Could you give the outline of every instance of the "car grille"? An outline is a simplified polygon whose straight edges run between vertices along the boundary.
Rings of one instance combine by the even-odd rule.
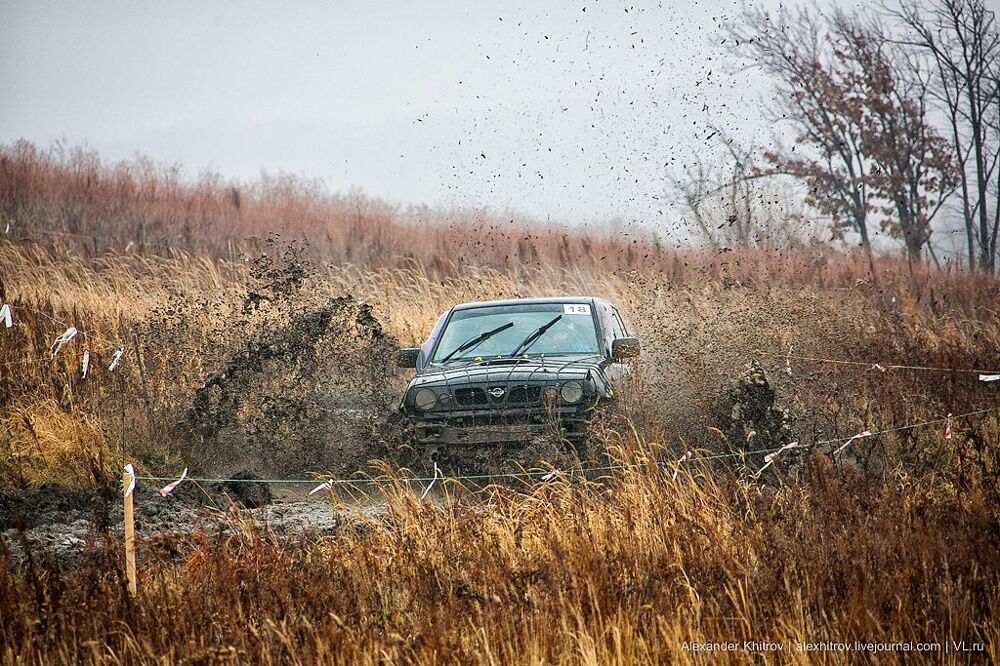
[[[485,389],[479,388],[459,388],[454,391],[455,402],[464,406],[485,405],[489,403]]]
[[[557,433],[567,439],[579,439],[585,435],[587,418],[572,407],[559,407],[550,412],[530,406],[521,406],[501,409],[487,408],[462,412],[428,412],[417,418],[414,424],[416,440],[422,443],[479,443],[513,441],[522,441],[526,438]]]
[[[462,407],[515,405],[526,405],[541,404],[543,395],[543,385],[516,385],[514,386],[465,387],[455,389],[453,393],[455,402]],[[491,392],[502,388],[503,394],[495,397]]]
[[[523,404],[540,402],[542,395],[542,386],[515,386],[510,389],[507,395],[507,404]]]

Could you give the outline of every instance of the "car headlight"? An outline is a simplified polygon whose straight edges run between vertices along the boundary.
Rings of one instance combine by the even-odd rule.
[[[438,401],[437,395],[433,390],[426,388],[418,390],[414,397],[414,404],[416,408],[422,411],[428,411],[434,408]]]
[[[565,382],[560,388],[560,395],[563,401],[570,404],[578,402],[582,399],[584,391],[582,383],[576,380]]]

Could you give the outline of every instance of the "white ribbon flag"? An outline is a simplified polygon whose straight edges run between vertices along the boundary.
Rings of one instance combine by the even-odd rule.
[[[82,378],[86,379],[88,373],[90,360],[90,351],[85,351],[83,355],[82,362]]]
[[[168,496],[186,477],[188,473],[188,468],[184,468],[181,476],[179,479],[168,484],[158,491],[162,496]]]
[[[1000,380],[1000,374],[979,374],[979,380],[985,382],[991,382]]]
[[[0,317],[4,322],[6,328],[12,328],[12,313],[9,304],[4,304],[0,309]]]
[[[135,473],[133,465],[130,463],[125,465],[124,469],[129,473],[130,477],[130,484],[126,489],[124,494],[126,498],[131,495],[134,489],[136,484],[135,479]]]
[[[122,356],[124,352],[124,348],[120,348],[116,351],[115,351],[110,364],[108,368],[109,372],[113,372],[118,365]]]
[[[436,462],[434,462],[434,473],[433,478],[431,482],[427,487],[423,493],[420,498],[421,502],[426,497],[438,479],[438,467]]]
[[[947,415],[944,434],[945,439],[952,439],[953,434],[952,429],[952,412]]]
[[[873,432],[866,430],[849,439],[837,449],[834,451],[834,455],[838,454],[849,446],[854,440],[862,438],[871,436]]]
[[[679,471],[681,463],[693,457],[693,453],[688,449],[677,461],[675,469],[672,480],[676,481]]]
[[[312,489],[308,494],[310,496],[320,491],[332,489],[334,483],[333,479],[328,481],[324,482]]]
[[[786,451],[795,448],[800,444],[797,440],[783,446],[778,450],[768,454],[764,458],[765,464],[758,473],[762,472],[769,467],[780,454]]]
[[[78,331],[76,328],[71,326],[62,334],[56,338],[52,346],[52,352],[54,356],[57,355],[64,345],[71,340],[77,335]]]

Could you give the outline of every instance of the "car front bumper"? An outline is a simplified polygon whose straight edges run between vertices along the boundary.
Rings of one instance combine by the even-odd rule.
[[[410,416],[416,443],[424,444],[481,445],[515,443],[526,443],[542,436],[557,436],[573,441],[585,438],[589,414],[578,407],[564,407],[545,411],[526,409],[497,411],[493,410],[474,410],[415,414]]]

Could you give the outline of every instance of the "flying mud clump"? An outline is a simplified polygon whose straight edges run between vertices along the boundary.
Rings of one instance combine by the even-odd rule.
[[[225,359],[194,392],[190,405],[176,429],[190,459],[199,461],[203,467],[227,473],[239,471],[299,478],[311,470],[349,474],[365,467],[372,456],[372,426],[388,412],[393,399],[394,363],[398,342],[385,332],[369,306],[350,295],[324,298],[309,288],[311,271],[292,248],[277,260],[263,254],[254,268],[257,283],[249,286],[232,330],[242,332]]]
[[[745,371],[730,389],[727,397],[719,403],[714,416],[717,431],[725,441],[726,452],[743,454],[749,451],[777,449],[795,440],[791,427],[791,418],[788,412],[775,406],[776,394],[763,369],[755,363],[749,363]]]

